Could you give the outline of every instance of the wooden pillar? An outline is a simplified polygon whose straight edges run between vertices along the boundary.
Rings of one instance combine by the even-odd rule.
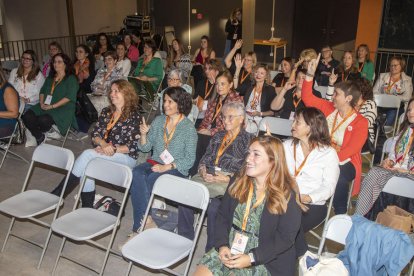
[[[245,52],[253,51],[254,45],[254,37],[255,17],[255,4],[256,0],[243,0],[242,12],[243,31],[242,29],[243,47],[243,52],[247,53]]]
[[[74,22],[73,5],[72,0],[66,0],[66,7],[67,11],[68,25],[70,39],[72,50],[71,48],[71,52],[74,52],[75,47],[76,49],[76,44],[75,29]]]

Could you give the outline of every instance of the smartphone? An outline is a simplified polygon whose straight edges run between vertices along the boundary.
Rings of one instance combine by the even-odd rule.
[[[207,173],[215,176],[216,175],[215,172],[215,167],[213,166],[207,166],[206,169]]]

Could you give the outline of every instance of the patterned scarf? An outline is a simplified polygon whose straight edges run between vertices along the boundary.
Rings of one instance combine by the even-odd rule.
[[[401,139],[395,146],[395,158],[397,163],[403,163],[405,158],[404,154],[405,154],[407,146],[411,146],[409,147],[413,146],[408,144],[410,144],[410,137],[412,132],[410,130],[413,128],[408,127],[406,131],[401,135],[403,135]],[[411,169],[412,165],[410,161],[409,164],[407,166],[408,169]],[[407,155],[411,155],[410,148],[407,153]]]
[[[90,74],[89,71],[89,65],[90,63],[88,58],[87,57],[81,65],[79,59],[74,65],[76,77],[77,75],[79,82],[80,83],[84,82],[82,81],[88,78]]]

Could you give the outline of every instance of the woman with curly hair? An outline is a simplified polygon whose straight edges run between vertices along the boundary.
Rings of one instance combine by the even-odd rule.
[[[295,265],[296,260],[295,241],[301,222],[301,210],[297,202],[296,183],[290,174],[287,166],[282,142],[278,139],[270,136],[253,138],[250,145],[247,158],[238,178],[228,188],[224,196],[216,218],[215,241],[215,247],[203,256],[195,275],[294,275],[296,270]]]
[[[92,159],[99,158],[107,159],[117,163],[125,164],[132,169],[135,165],[138,157],[138,152],[137,141],[140,137],[139,132],[139,128],[137,124],[140,120],[140,116],[138,110],[138,97],[132,85],[127,80],[117,80],[112,83],[110,92],[108,95],[110,105],[102,110],[97,123],[92,133],[92,142],[95,148],[85,150],[76,160],[65,191],[65,196],[71,192],[78,184],[85,170],[87,165]],[[81,194],[82,207],[92,207],[95,195],[95,188],[93,180],[87,179],[83,190]],[[62,191],[64,182],[63,181],[51,192],[56,195],[60,195]]]

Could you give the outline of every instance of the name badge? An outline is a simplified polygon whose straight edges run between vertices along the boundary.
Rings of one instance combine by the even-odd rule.
[[[291,111],[293,112],[290,113],[289,120],[292,120],[292,122],[295,118],[295,112]]]
[[[231,247],[231,254],[236,255],[240,254],[244,254],[247,244],[249,238],[247,237],[249,236],[243,235],[243,234],[239,232],[235,232],[235,236]]]
[[[204,100],[203,103],[202,110],[205,111],[207,110],[208,104],[208,100]]]
[[[174,157],[171,155],[167,149],[166,149],[160,154],[160,158],[164,163],[165,164],[170,164],[174,161]]]
[[[220,167],[216,166],[214,168],[216,169],[214,170],[220,172],[222,169]]]
[[[236,32],[233,36],[233,40],[236,40],[238,36]]]
[[[44,104],[49,105],[51,104],[52,99],[52,95],[47,95],[46,100],[45,98]]]

